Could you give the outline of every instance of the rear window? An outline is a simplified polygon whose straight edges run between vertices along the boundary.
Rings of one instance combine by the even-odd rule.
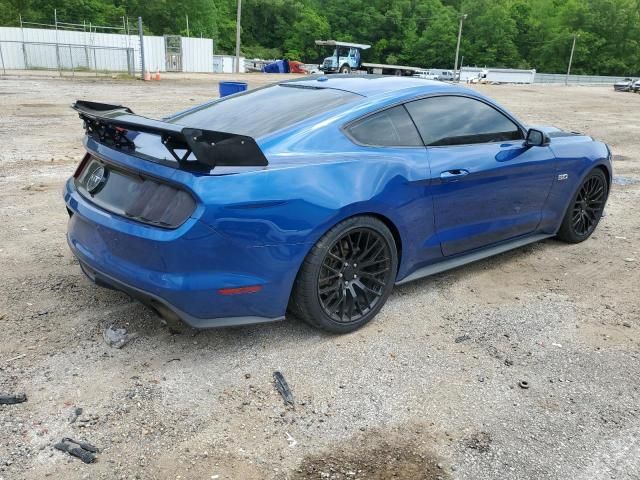
[[[246,93],[228,97],[172,118],[169,122],[191,127],[257,137],[264,136],[292,125],[309,117],[329,111],[342,105],[362,99],[361,95],[334,89],[306,87],[290,85],[276,85],[254,90]]]
[[[395,107],[390,108],[369,116],[348,127],[348,131],[352,138],[362,145],[373,146],[424,146],[414,124],[404,106],[400,105]]]

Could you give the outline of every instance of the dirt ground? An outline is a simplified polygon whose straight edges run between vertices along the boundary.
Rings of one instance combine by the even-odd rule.
[[[609,143],[613,151],[616,180],[604,218],[591,240],[574,246],[550,240],[397,288],[375,321],[359,331],[342,337],[320,333],[292,319],[276,324],[171,335],[154,314],[125,295],[94,286],[82,274],[65,241],[67,218],[60,188],[82,156],[80,120],[67,106],[77,98],[125,104],[142,115],[158,117],[215,97],[220,76],[170,77],[150,84],[132,80],[61,79],[36,76],[0,76],[0,393],[26,392],[29,401],[18,405],[0,405],[0,479],[352,479],[640,479],[640,95],[613,92],[612,87],[477,86],[529,123],[548,124],[588,133]],[[51,447],[64,436],[89,441],[100,448],[97,463],[86,465]],[[121,350],[107,346],[102,331],[111,324],[139,335]],[[286,407],[272,384],[274,370],[282,371],[295,395],[295,407]],[[256,74],[243,76],[254,87],[283,77]],[[82,414],[71,424],[76,408]]]

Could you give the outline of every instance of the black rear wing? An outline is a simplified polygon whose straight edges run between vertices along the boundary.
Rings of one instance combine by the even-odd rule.
[[[120,149],[135,150],[135,145],[127,135],[128,131],[154,134],[159,135],[163,144],[181,167],[193,167],[195,162],[200,169],[221,166],[267,166],[268,162],[262,151],[253,138],[247,136],[187,127],[180,125],[152,119],[136,115],[128,107],[78,100],[72,106],[84,123],[84,128],[87,134],[101,143]],[[189,158],[193,154],[195,161]]]

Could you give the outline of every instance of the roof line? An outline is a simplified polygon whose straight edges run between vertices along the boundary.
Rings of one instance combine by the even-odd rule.
[[[328,89],[341,91],[354,94],[362,97],[366,98],[367,96],[361,93],[346,89],[342,88],[338,88],[331,86],[318,86],[296,85],[292,85],[284,84],[287,82],[282,82],[278,85],[289,88],[311,89],[315,90]]]

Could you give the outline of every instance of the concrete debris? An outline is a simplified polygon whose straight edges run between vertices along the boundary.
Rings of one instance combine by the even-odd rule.
[[[285,432],[290,449],[291,448],[295,447],[297,445],[297,441],[287,432]]]
[[[119,349],[123,347],[133,339],[137,338],[138,334],[136,333],[128,333],[125,328],[115,328],[111,325],[104,330],[103,335],[105,342],[111,347]]]

